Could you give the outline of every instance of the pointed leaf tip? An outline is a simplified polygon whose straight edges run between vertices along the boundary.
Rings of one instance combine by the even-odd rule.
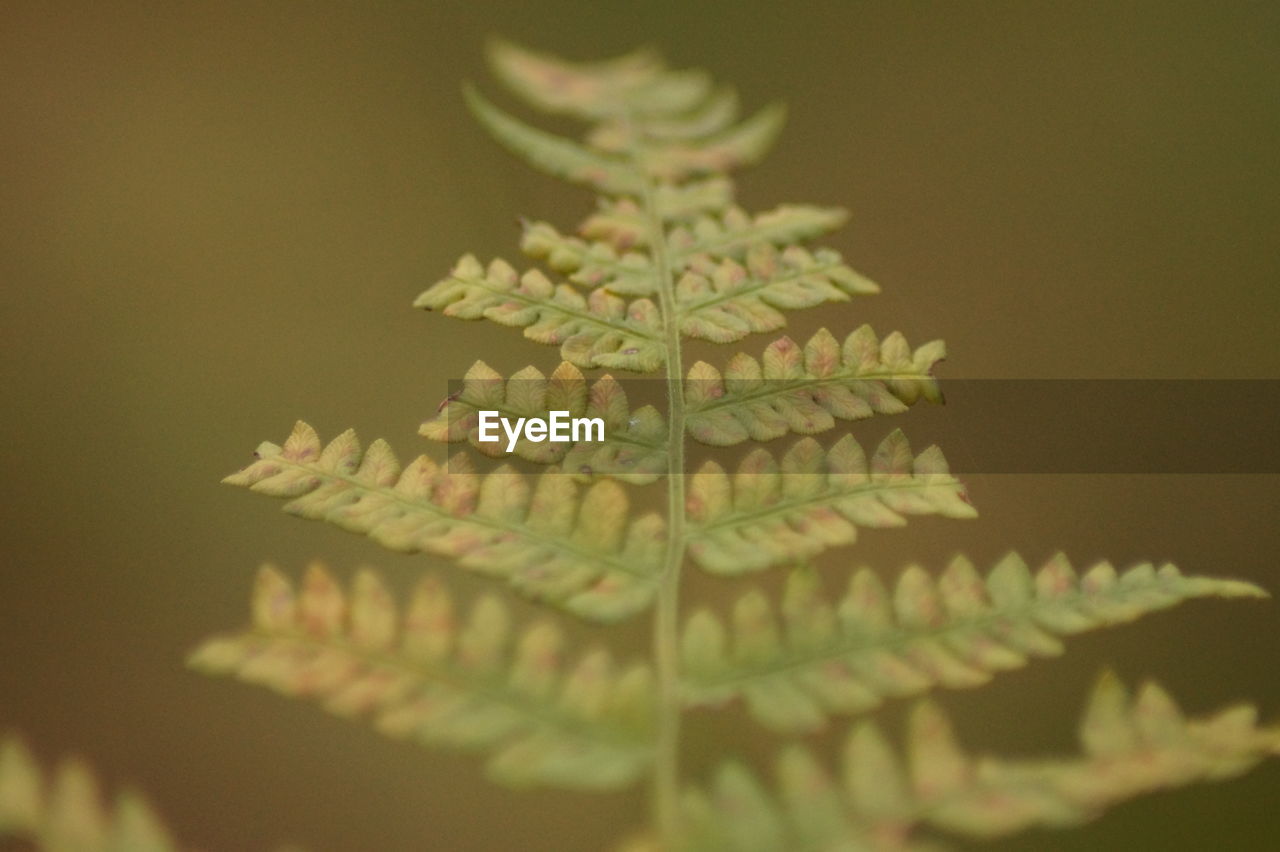
[[[812,730],[832,715],[863,712],[888,699],[920,694],[939,687],[975,688],[1001,672],[1022,667],[1034,658],[1061,655],[1065,637],[1130,621],[1194,598],[1225,595],[1217,579],[1180,576],[1169,566],[1159,572],[1127,571],[1123,581],[1104,581],[1116,573],[1104,562],[1080,576],[1060,553],[1033,572],[1016,553],[1009,553],[984,578],[967,558],[957,557],[938,575],[916,564],[903,569],[891,591],[868,568],[851,572],[847,593],[833,606],[810,571],[793,571],[780,601],[757,590],[739,603],[731,631],[725,631],[714,614],[700,616],[721,634],[715,647],[734,645],[733,657],[705,656],[687,672],[686,699],[694,706],[713,705],[742,697],[759,723],[789,733]],[[1101,679],[1095,694],[1095,711],[1113,707],[1112,717],[1129,707],[1120,682],[1111,674]],[[1106,742],[1106,713],[1090,717],[1088,741]],[[788,696],[764,706],[758,696]],[[689,622],[684,639],[693,642],[694,622]]]

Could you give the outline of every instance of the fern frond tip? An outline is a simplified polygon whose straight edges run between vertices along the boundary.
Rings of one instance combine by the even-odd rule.
[[[986,682],[997,673],[1022,667],[1032,658],[1060,656],[1067,636],[1124,623],[1195,598],[1254,595],[1254,587],[1231,580],[1183,576],[1172,564],[1156,569],[1146,562],[1120,573],[1104,561],[1078,575],[1064,555],[1055,555],[1033,572],[1017,553],[1009,553],[983,578],[967,558],[957,555],[937,577],[917,564],[904,569],[890,592],[871,569],[859,569],[850,576],[847,594],[836,603],[827,599],[808,568],[792,571],[779,605],[757,591],[742,596],[726,625],[708,610],[699,610],[686,623],[681,647],[687,673],[685,695],[691,705],[718,704],[736,697],[744,698],[752,715],[768,727],[790,732],[818,730],[832,713],[863,713],[889,697],[923,693],[936,686],[968,689]],[[1097,694],[1106,695],[1116,685],[1104,677]]]
[[[1186,719],[1170,696],[1155,683],[1143,685],[1133,697],[1114,674],[1104,674],[1088,702],[1082,727],[1088,730],[1083,755],[1049,760],[1010,760],[970,754],[961,747],[948,717],[935,702],[921,701],[910,710],[902,755],[872,721],[855,724],[846,738],[840,773],[833,776],[807,748],[793,744],[779,754],[776,793],[769,791],[735,760],[722,763],[706,792],[690,790],[684,811],[697,841],[688,846],[698,850],[774,850],[804,848],[885,848],[874,839],[891,837],[893,849],[920,849],[914,834],[928,828],[963,837],[990,839],[1037,827],[1064,827],[1090,821],[1115,804],[1155,790],[1236,776],[1278,750],[1280,730],[1258,727],[1250,707],[1228,708],[1204,719]]]

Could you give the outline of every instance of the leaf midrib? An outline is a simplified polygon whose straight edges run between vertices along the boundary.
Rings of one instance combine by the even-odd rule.
[[[816,274],[820,274],[845,265],[840,259],[827,262],[820,262],[811,267],[800,270],[793,270],[787,274],[776,278],[760,278],[752,275],[750,283],[698,300],[691,300],[680,304],[681,316],[686,316],[747,295],[751,295],[774,286],[783,285],[800,278]],[[849,295],[840,290],[841,294],[847,299]]]
[[[530,298],[513,289],[501,289],[491,284],[486,277],[468,278],[454,273],[451,278],[467,286],[477,286],[494,294],[545,310],[550,310],[587,322],[611,332],[618,332],[620,322],[624,332],[654,344],[661,344],[660,339],[648,331],[635,325],[625,317],[617,322],[601,319],[590,312],[582,313],[555,301],[546,301]]]
[[[387,668],[408,676],[418,682],[436,681],[464,695],[477,695],[492,702],[513,708],[523,715],[555,729],[561,737],[592,742],[598,741],[619,747],[628,747],[643,751],[648,744],[648,740],[626,735],[625,730],[616,724],[602,724],[597,720],[556,711],[553,703],[529,699],[513,689],[495,687],[495,681],[469,677],[464,670],[442,666],[423,669],[420,663],[400,655],[363,648],[348,640],[338,638],[320,639],[300,631],[273,632],[254,628],[240,634],[274,642],[283,641],[295,642],[315,651],[337,650],[356,658],[371,667]],[[587,736],[582,733],[583,729],[606,736]]]
[[[698,689],[712,689],[772,677],[860,653],[901,650],[915,641],[941,638],[949,633],[967,630],[983,630],[1005,620],[1033,621],[1036,612],[1058,606],[1068,606],[1078,611],[1099,596],[1078,587],[1070,593],[1051,599],[1032,597],[1023,605],[1009,609],[991,609],[979,615],[966,616],[959,620],[952,619],[941,625],[908,628],[896,623],[891,630],[881,633],[851,633],[842,628],[838,644],[809,653],[785,654],[768,662],[748,669],[746,664],[730,663],[739,667],[718,675],[699,679],[689,678],[685,685]],[[1150,581],[1137,586],[1121,577],[1106,591],[1115,592],[1104,599],[1117,605],[1134,594],[1158,589],[1174,593],[1179,601],[1212,596],[1214,591],[1179,591],[1179,586],[1193,578],[1178,574],[1171,577],[1158,575]],[[1036,623],[1037,627],[1058,638],[1070,635]],[[1090,625],[1089,629],[1128,623],[1102,621]],[[1043,656],[1040,651],[1030,650],[1022,653]],[[1143,610],[1143,615],[1157,610]]]
[[[748,226],[739,230],[727,229],[710,238],[698,239],[691,246],[682,246],[673,253],[672,261],[683,262],[698,254],[716,254],[720,256],[729,256],[748,247],[762,242],[774,246],[784,241],[789,243],[796,239],[808,239],[822,234],[802,234],[798,237],[793,237],[794,225],[772,224],[761,225],[754,217]]]
[[[314,475],[344,482],[358,490],[375,493],[409,509],[426,512],[453,523],[469,523],[506,533],[515,532],[542,545],[569,552],[588,563],[600,563],[656,585],[656,576],[633,567],[615,555],[597,551],[587,551],[569,540],[552,538],[533,530],[525,525],[490,520],[473,513],[459,517],[448,513],[429,502],[412,501],[399,494],[393,489],[382,486],[372,486],[357,479],[353,475],[328,471],[289,459],[282,454],[272,457],[281,463]],[[311,489],[296,499],[315,493],[316,489]]]
[[[701,414],[728,407],[745,406],[757,401],[799,390],[841,385],[857,381],[888,381],[933,378],[926,372],[911,373],[903,372],[878,371],[869,373],[844,373],[822,378],[778,379],[760,378],[767,386],[763,389],[739,393],[727,390],[722,397],[703,403],[696,403],[690,407],[693,414]]]
[[[733,509],[726,518],[696,526],[693,536],[699,536],[722,528],[749,524],[773,515],[781,514],[854,496],[873,496],[884,491],[933,488],[942,485],[960,485],[959,480],[946,474],[944,482],[920,482],[918,474],[909,474],[912,481],[901,483],[870,481],[848,490],[826,490],[814,496],[797,499],[784,498],[764,508],[737,514]],[[824,474],[793,473],[779,472],[777,476],[820,476]],[[938,474],[926,474],[935,477],[945,476]],[[905,474],[882,474],[887,475],[909,475]],[[867,474],[869,478],[877,474]],[[770,475],[763,472],[757,475]]]

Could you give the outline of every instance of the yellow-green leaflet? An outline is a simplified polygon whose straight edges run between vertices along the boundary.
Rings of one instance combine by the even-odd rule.
[[[128,790],[120,791],[110,804],[104,802],[99,782],[87,764],[77,759],[64,760],[52,773],[46,773],[37,763],[25,744],[16,734],[0,735],[0,841],[11,839],[48,852],[176,852],[180,848],[149,804],[138,794]]]

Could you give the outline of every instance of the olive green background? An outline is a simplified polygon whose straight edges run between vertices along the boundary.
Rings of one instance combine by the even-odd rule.
[[[952,353],[944,377],[1279,377],[1280,7],[1264,3],[553,3],[545,4],[7,3],[0,26],[0,301],[4,560],[0,572],[0,726],[22,729],[46,759],[70,751],[91,757],[109,781],[145,788],[184,840],[210,850],[264,849],[288,839],[315,849],[597,849],[642,818],[642,796],[503,792],[487,785],[474,758],[409,748],[265,691],[187,673],[182,657],[203,635],[242,624],[251,573],[267,557],[294,573],[320,555],[344,573],[364,560],[384,566],[403,585],[428,558],[391,556],[348,534],[282,516],[274,503],[216,484],[264,438],[280,440],[299,416],[329,436],[350,425],[414,454],[417,424],[477,356],[504,370],[557,359],[511,330],[411,311],[408,303],[464,252],[513,257],[521,213],[569,227],[590,208],[590,196],[533,173],[489,141],[464,113],[459,83],[487,80],[481,46],[491,32],[574,57],[602,57],[647,41],[740,87],[748,106],[783,98],[791,105],[790,124],[771,160],[741,182],[747,207],[799,201],[848,205],[853,223],[828,242],[886,288],[883,296],[797,315],[796,331],[900,328],[914,342],[945,336]],[[933,565],[961,548],[986,564],[1013,546],[1035,560],[1063,547],[1078,561],[1172,559],[1188,570],[1234,574],[1278,588],[1277,476],[968,476],[980,521],[921,520],[904,530],[864,534],[858,550],[829,555],[828,569],[863,560],[890,570],[916,558]],[[1096,671],[1112,663],[1125,678],[1160,677],[1195,711],[1249,697],[1280,718],[1280,611],[1268,603],[1203,603],[1074,641],[1069,657],[1003,676],[983,691],[944,694],[968,744],[1018,755],[1068,750],[1079,705]],[[1239,781],[1144,799],[1076,833],[1032,833],[998,849],[1271,849],[1280,841],[1280,765],[1269,765]],[[731,713],[726,724],[691,722],[687,766],[704,773],[718,749],[750,738],[753,728]],[[692,576],[690,595],[724,602],[739,587]],[[609,641],[642,652],[642,620]],[[856,426],[870,440],[890,428],[884,421]],[[1212,432],[1213,410],[1184,412]]]

